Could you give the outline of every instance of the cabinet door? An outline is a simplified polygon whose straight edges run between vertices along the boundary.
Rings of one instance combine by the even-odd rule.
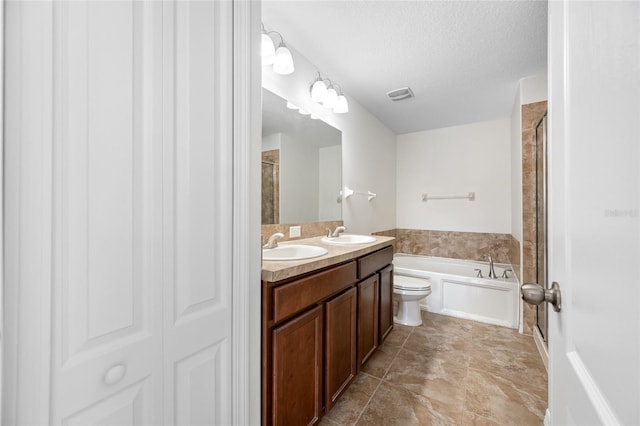
[[[380,282],[379,323],[379,342],[381,344],[393,328],[393,308],[392,304],[393,290],[393,266],[389,265],[378,273]]]
[[[357,373],[356,342],[357,300],[357,292],[354,287],[326,303],[325,313],[326,317],[325,324],[325,410],[329,411],[338,397],[349,384]]]
[[[272,425],[307,425],[315,423],[320,418],[322,399],[322,315],[322,307],[318,306],[312,310],[284,324],[273,331],[273,345],[272,396],[273,400],[272,413]]]
[[[359,368],[365,363],[378,346],[378,309],[379,299],[378,290],[379,288],[378,275],[376,274],[363,281],[358,284],[358,352]]]

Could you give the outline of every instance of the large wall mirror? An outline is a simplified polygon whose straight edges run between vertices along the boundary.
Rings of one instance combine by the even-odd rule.
[[[287,101],[275,94],[263,88],[262,97],[262,224],[292,224],[297,223],[342,220],[342,214],[340,193],[342,185],[342,161],[341,132],[323,121],[311,119],[309,115],[302,115],[297,110],[287,108]]]

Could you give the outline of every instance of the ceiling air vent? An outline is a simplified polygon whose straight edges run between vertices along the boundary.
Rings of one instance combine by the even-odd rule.
[[[411,89],[407,87],[406,87],[387,92],[387,94],[392,101],[399,101],[415,97]]]

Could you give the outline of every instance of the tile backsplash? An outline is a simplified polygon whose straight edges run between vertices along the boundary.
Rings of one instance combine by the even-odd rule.
[[[510,263],[509,256],[511,234],[428,230],[404,229],[395,229],[373,233],[375,235],[392,236],[396,238],[395,247],[396,252],[411,254],[473,260],[479,260],[482,254],[490,253],[496,263]]]
[[[262,241],[264,242],[273,234],[279,232],[283,233],[285,237],[279,241],[295,240],[304,238],[308,238],[326,235],[326,230],[329,229],[333,230],[338,226],[343,225],[343,221],[329,221],[325,222],[316,222],[287,224],[280,224],[262,225]],[[301,237],[289,238],[289,228],[292,226],[301,226]]]

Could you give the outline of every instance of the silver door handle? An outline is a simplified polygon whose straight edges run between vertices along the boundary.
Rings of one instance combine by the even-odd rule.
[[[522,298],[528,303],[534,305],[538,305],[543,302],[550,303],[553,307],[555,312],[560,312],[561,308],[561,294],[559,284],[553,281],[551,289],[545,289],[537,283],[526,283],[521,286]]]

